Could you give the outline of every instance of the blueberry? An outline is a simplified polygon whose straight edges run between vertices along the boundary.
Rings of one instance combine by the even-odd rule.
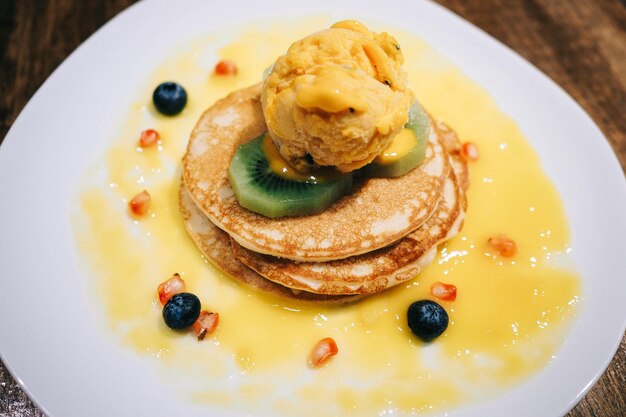
[[[187,94],[184,88],[175,82],[163,82],[153,91],[153,101],[154,105],[159,112],[165,115],[172,116],[181,112],[187,103]]]
[[[408,308],[407,315],[408,326],[414,334],[425,342],[429,342],[442,334],[448,327],[449,318],[447,313],[444,308],[434,301],[426,300],[413,302]]]
[[[182,329],[192,325],[198,318],[200,313],[201,307],[200,301],[196,295],[185,292],[177,293],[168,300],[163,309],[163,317],[167,326],[173,329]]]

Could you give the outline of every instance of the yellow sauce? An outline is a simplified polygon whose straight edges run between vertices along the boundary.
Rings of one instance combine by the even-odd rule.
[[[294,80],[294,86],[296,93],[296,103],[301,107],[305,109],[311,109],[316,108],[331,113],[337,113],[345,110],[356,111],[365,111],[367,108],[367,104],[360,96],[358,85],[358,79],[354,77],[357,73],[357,70],[350,68],[336,67],[322,68],[316,75],[310,75],[306,74],[298,77]],[[351,82],[345,82],[352,78]]]
[[[441,248],[435,261],[412,281],[347,307],[323,307],[275,298],[237,284],[214,268],[203,257],[186,234],[178,212],[177,192],[180,175],[180,163],[190,130],[203,110],[228,92],[258,82],[264,69],[295,40],[329,24],[327,20],[312,19],[242,32],[219,51],[214,38],[193,43],[163,64],[137,93],[138,102],[130,106],[119,136],[97,169],[86,175],[88,182],[77,198],[76,234],[109,328],[122,344],[159,360],[164,382],[192,401],[270,415],[379,415],[396,412],[411,414],[447,409],[494,396],[547,366],[563,341],[581,296],[580,280],[568,264],[568,226],[558,194],[541,168],[539,159],[513,120],[501,111],[487,93],[415,36],[388,28],[403,45],[411,86],[427,110],[457,130],[462,139],[478,144],[481,159],[470,166],[469,206],[462,232]],[[220,328],[203,342],[197,342],[191,333],[169,331],[163,323],[156,293],[157,285],[176,272],[181,274],[189,290],[199,295],[204,307],[220,313]],[[430,345],[413,338],[405,323],[406,308],[413,301],[431,297],[428,290],[435,280],[453,284],[459,289],[456,301],[442,303],[451,316],[449,329]],[[191,99],[181,116],[170,118],[157,115],[150,104],[151,90],[163,80],[176,80],[185,86]],[[306,358],[314,343],[323,337],[334,337],[340,353],[320,369],[309,369]],[[519,250],[515,258],[501,259],[486,246],[487,237],[502,232],[516,240]],[[144,188],[150,192],[153,204],[149,215],[139,221],[129,216],[125,202]],[[150,127],[161,133],[162,146],[138,152],[135,146],[140,130]],[[235,60],[240,70],[236,77],[211,77],[212,66],[220,58]]]
[[[286,161],[279,152],[270,135],[266,134],[263,139],[262,146],[265,157],[269,164],[271,170],[278,175],[290,180],[299,181],[306,181],[310,180],[310,177],[299,172]]]
[[[374,160],[375,163],[386,165],[391,164],[397,161],[410,153],[418,144],[417,139],[413,130],[408,128],[403,128],[398,135],[393,138],[390,145],[385,149],[381,155],[377,156]]]
[[[307,182],[316,184],[339,179],[342,174],[333,167],[321,167],[309,170],[309,172],[305,173],[300,172],[290,165],[288,161],[282,157],[269,134],[265,134],[262,144],[263,151],[272,171],[278,175],[290,180]]]

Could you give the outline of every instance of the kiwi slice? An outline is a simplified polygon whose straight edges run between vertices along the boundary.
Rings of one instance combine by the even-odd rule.
[[[265,133],[251,141],[240,146],[237,150],[229,166],[228,177],[236,198],[240,205],[254,212],[273,218],[287,216],[298,216],[315,214],[323,211],[340,198],[350,192],[353,178],[351,174],[346,174],[322,181],[296,180],[288,179],[277,174],[272,170],[263,150],[263,141]]]
[[[364,174],[370,177],[398,177],[403,175],[423,163],[430,131],[430,125],[428,117],[426,113],[416,100],[414,101],[409,110],[409,117],[404,129],[398,136],[392,140],[392,143],[384,153],[362,169]]]
[[[419,143],[419,146],[423,147],[425,153],[426,146],[430,132],[430,123],[428,115],[419,103],[415,100],[412,104],[409,110],[409,116],[408,121],[405,127],[413,130]]]

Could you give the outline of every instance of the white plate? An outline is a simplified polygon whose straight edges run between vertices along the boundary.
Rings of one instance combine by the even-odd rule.
[[[490,92],[504,111],[513,116],[540,155],[545,169],[562,195],[572,231],[572,253],[583,280],[584,306],[568,338],[550,365],[530,380],[496,399],[450,413],[456,416],[561,416],[576,404],[609,364],[626,327],[626,255],[626,183],[620,166],[602,134],[580,107],[540,72],[493,39],[439,6],[428,2],[407,0],[290,2],[267,0],[262,2],[185,0],[176,2],[155,0],[140,2],[108,23],[66,60],[33,97],[11,129],[0,150],[0,269],[4,277],[0,294],[0,346],[2,358],[36,403],[52,416],[207,415],[207,409],[188,403],[154,376],[155,369],[118,344],[100,325],[97,310],[84,295],[90,287],[89,277],[81,275],[69,215],[75,200],[78,180],[90,162],[108,146],[119,121],[119,110],[129,102],[140,83],[180,42],[259,18],[326,13],[335,18],[375,18],[417,33]]]

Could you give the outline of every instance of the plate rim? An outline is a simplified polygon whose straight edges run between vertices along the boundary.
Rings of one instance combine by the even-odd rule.
[[[7,133],[0,147],[0,161],[4,155],[8,155],[19,142],[17,138],[13,139],[15,127],[21,125],[31,112],[31,107],[35,106],[40,96],[46,93],[48,86],[56,80],[76,58],[82,51],[92,44],[92,40],[102,36],[101,34],[111,30],[110,28],[115,27],[121,19],[125,19],[133,13],[138,14],[138,9],[161,3],[157,0],[150,1],[144,0],[129,6],[92,34],[63,61],[51,74],[35,93],[24,107]],[[566,96],[569,101],[573,103],[582,117],[586,117],[599,136],[604,138],[604,143],[602,152],[612,156],[612,164],[609,168],[623,173],[618,159],[613,151],[607,138],[591,118],[574,99],[567,94],[564,89],[546,75],[523,58],[510,48],[498,40],[492,37],[482,30],[440,5],[428,2],[432,6],[457,19],[458,24],[470,26],[481,34],[489,42],[496,42],[500,48],[506,50],[522,63],[526,68],[536,72],[546,81],[559,90],[560,94]],[[610,357],[605,358],[603,368],[594,375],[577,397],[571,400],[563,414],[567,413],[593,386],[606,370],[618,349],[626,329],[626,316],[622,320],[622,337],[616,340],[611,349],[613,353]],[[11,361],[6,360],[4,350],[0,344],[0,357],[9,373],[22,388],[31,401],[45,413],[50,414],[26,385],[18,375]],[[0,177],[4,171],[0,169]]]

